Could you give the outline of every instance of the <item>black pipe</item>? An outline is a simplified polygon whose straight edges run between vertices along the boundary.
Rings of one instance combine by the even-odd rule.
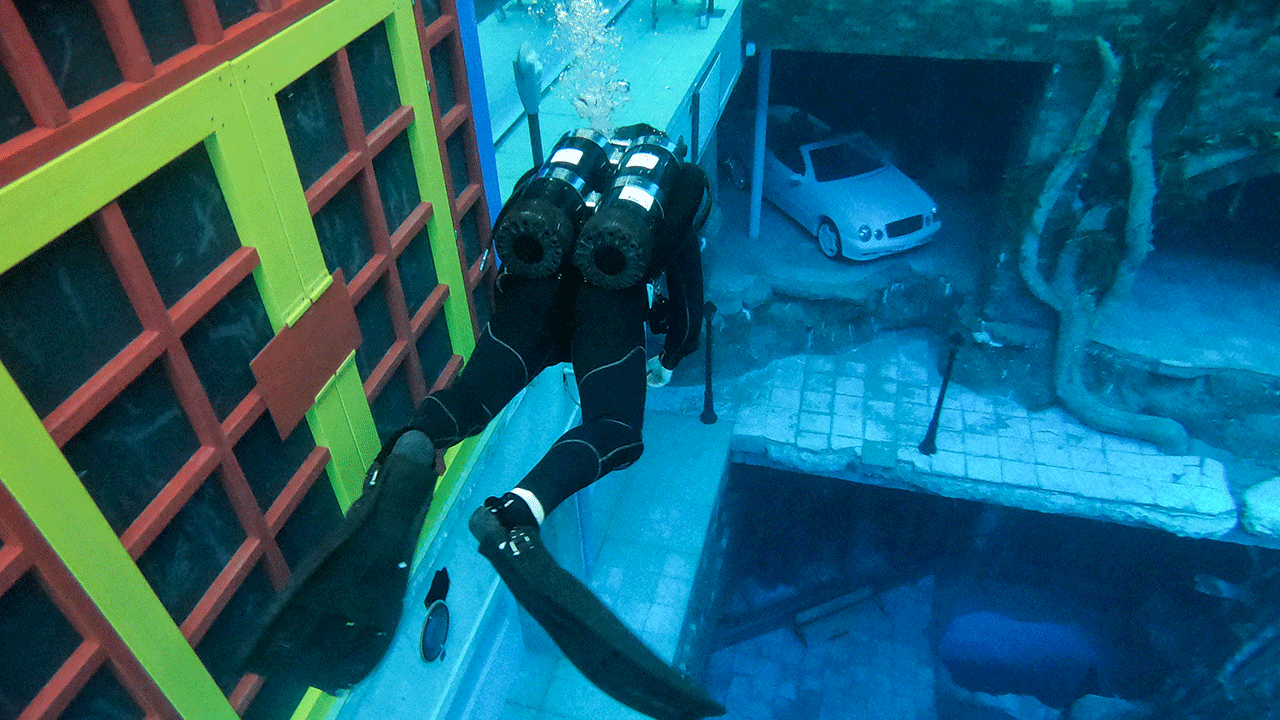
[[[534,167],[540,167],[544,161],[544,157],[540,127],[540,119],[538,113],[531,113],[527,115],[530,134],[531,146]]]
[[[949,340],[950,349],[936,405],[924,439],[918,445],[919,452],[925,455],[932,455],[937,451],[936,440],[941,410],[952,372],[957,351],[962,339],[959,334],[953,334]]]
[[[705,424],[714,424],[718,419],[713,406],[712,373],[712,321],[717,309],[713,302],[707,301],[704,305],[704,312],[706,328],[705,333],[705,379],[704,408],[700,417],[701,421]]]

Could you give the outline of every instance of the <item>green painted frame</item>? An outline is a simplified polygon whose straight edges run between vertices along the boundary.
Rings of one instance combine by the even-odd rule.
[[[275,100],[276,92],[380,21],[386,24],[401,101],[418,109],[407,131],[421,196],[434,210],[426,223],[439,278],[451,290],[442,307],[454,353],[468,358],[476,340],[435,130],[412,1],[408,0],[334,0],[232,61],[224,63],[0,190],[0,226],[7,229],[0,247],[0,273],[6,271],[199,142],[204,142],[243,246],[254,246],[261,262],[252,273],[275,331],[294,323],[332,282],[324,263]],[[0,366],[0,480],[164,695],[182,717],[232,720],[236,713],[157,598],[6,369]],[[351,357],[318,395],[306,418],[317,444],[330,448],[329,476],[343,509],[357,497],[365,470],[379,449],[369,405]],[[435,538],[437,519],[458,493],[466,461],[480,441],[472,438],[446,454],[449,467],[437,491],[438,502],[423,528],[423,543]],[[294,717],[318,717],[328,712],[333,700],[313,689]]]

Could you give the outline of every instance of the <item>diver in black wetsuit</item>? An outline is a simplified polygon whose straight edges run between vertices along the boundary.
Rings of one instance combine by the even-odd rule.
[[[496,282],[495,310],[463,372],[451,386],[427,397],[407,428],[423,432],[440,450],[482,431],[498,412],[546,367],[565,361],[573,363],[582,409],[582,423],[566,432],[510,493],[520,500],[507,512],[519,512],[524,524],[537,524],[565,499],[608,473],[634,463],[643,451],[642,432],[646,381],[663,385],[681,359],[697,349],[703,293],[698,231],[709,207],[709,189],[704,171],[675,157],[677,146],[648,125],[621,129],[612,141],[586,130],[565,136],[542,167],[524,177],[495,223],[494,240],[505,265]],[[646,283],[664,272],[670,300],[661,306],[668,329],[662,354],[646,362],[644,325],[650,311]],[[614,166],[627,162],[641,168],[664,159],[648,193],[642,182],[655,178],[628,174]],[[645,212],[629,198],[649,199],[654,204]],[[590,195],[600,193],[600,210],[591,211]],[[564,158],[578,160],[570,168]]]
[[[538,527],[547,514],[580,489],[640,458],[646,385],[665,385],[679,361],[697,348],[703,295],[699,232],[710,210],[710,185],[704,170],[681,159],[684,149],[649,125],[622,127],[612,139],[585,129],[562,136],[545,163],[523,177],[495,222],[494,243],[504,264],[496,285],[494,312],[463,372],[451,386],[427,397],[408,426],[387,444],[422,433],[439,449],[479,433],[520,390],[550,364],[572,362],[581,401],[582,422],[559,438],[532,470],[501,498],[489,498],[470,520],[481,550],[520,602],[588,678],[622,703],[657,718],[693,718],[723,714],[724,709],[655,656],[583,585],[559,567],[542,546]],[[669,301],[656,304],[651,326],[667,329],[663,352],[646,362],[644,326],[651,313],[646,285],[665,273]]]
[[[432,499],[435,452],[480,432],[511,399],[547,366],[567,361],[574,364],[583,422],[563,435],[510,493],[486,500],[469,522],[480,548],[518,600],[589,680],[619,701],[660,720],[683,720],[723,714],[725,709],[658,658],[581,583],[559,567],[542,545],[538,525],[561,502],[606,474],[635,462],[641,456],[645,385],[664,385],[679,362],[698,347],[703,290],[699,232],[710,210],[710,182],[698,165],[682,162],[683,148],[649,125],[622,127],[612,139],[585,129],[562,136],[547,161],[524,176],[495,222],[494,243],[504,264],[496,283],[495,308],[465,369],[451,386],[428,396],[406,427],[392,435],[370,468],[363,493],[340,523],[311,553],[257,624],[236,663],[250,671],[291,676],[332,693],[352,686],[366,676],[385,653],[398,623],[419,527]],[[645,320],[667,333],[662,353],[645,361]],[[650,307],[647,285],[664,275],[670,300]]]

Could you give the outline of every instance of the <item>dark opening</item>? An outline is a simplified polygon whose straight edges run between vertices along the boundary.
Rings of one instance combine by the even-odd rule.
[[[626,268],[627,264],[626,256],[616,247],[609,246],[598,248],[593,255],[593,259],[598,269],[605,274],[610,276],[619,274]]]
[[[1059,709],[1085,693],[1145,701],[1164,688],[1167,679],[1195,667],[1219,668],[1241,645],[1235,630],[1258,612],[1239,598],[1280,565],[1277,552],[1080,518],[1046,514],[747,465],[732,465],[702,562],[688,627],[703,628],[691,644],[689,668],[716,698],[726,698],[730,714],[756,703],[790,717],[859,716],[857,711],[907,717],[1001,717],[987,708],[982,715],[964,714],[969,691],[1030,696]]]
[[[1158,222],[1154,243],[1157,250],[1173,255],[1231,260],[1270,266],[1280,270],[1280,235],[1277,230],[1280,219],[1280,173],[1253,177],[1206,194],[1196,214],[1170,218],[1163,226]]]
[[[1031,113],[1036,107],[1051,69],[1048,64],[1002,61],[952,60],[776,50],[772,55],[770,104],[795,106],[827,123],[838,133],[864,132],[889,154],[890,161],[932,193],[952,190],[994,191],[1002,184],[1008,162],[1020,152]],[[746,68],[735,91],[725,116],[754,109],[756,69]]]
[[[518,259],[527,264],[534,265],[541,262],[544,256],[544,250],[539,237],[526,233],[521,233],[514,238],[513,245],[513,249]]]

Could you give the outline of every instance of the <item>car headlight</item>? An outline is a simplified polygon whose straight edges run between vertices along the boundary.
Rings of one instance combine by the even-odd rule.
[[[859,227],[857,232],[859,240],[866,242],[871,239],[872,233],[870,226],[864,224]]]
[[[876,229],[874,232],[874,236],[876,240],[881,240],[884,235],[883,231],[880,229]]]

